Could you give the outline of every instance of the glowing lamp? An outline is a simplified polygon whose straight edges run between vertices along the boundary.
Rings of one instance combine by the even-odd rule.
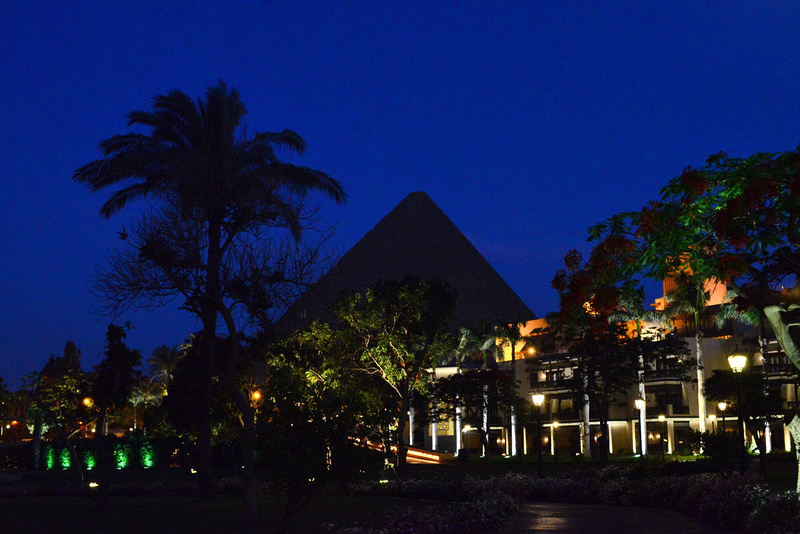
[[[739,354],[733,354],[728,357],[728,361],[731,368],[735,373],[739,373],[743,370],[747,363],[747,356]]]

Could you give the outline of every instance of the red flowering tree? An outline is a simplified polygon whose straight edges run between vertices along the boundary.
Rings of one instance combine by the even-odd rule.
[[[743,159],[730,157],[723,153],[712,155],[701,169],[688,167],[661,190],[661,200],[650,203],[638,212],[621,213],[590,229],[591,238],[606,241],[611,239],[627,243],[635,260],[626,265],[626,276],[642,274],[659,279],[687,268],[694,274],[725,282],[736,294],[735,304],[742,310],[754,310],[770,323],[782,348],[794,364],[800,369],[800,336],[790,334],[790,327],[800,323],[800,149],[784,153],[759,153]]]
[[[800,264],[800,147],[793,151],[782,153],[759,153],[743,159],[730,157],[723,153],[711,156],[700,170],[688,167],[662,190],[661,200],[649,204],[639,212],[621,213],[590,229],[591,238],[605,240],[612,238],[629,241],[635,251],[635,261],[627,267],[626,277],[641,273],[658,278],[688,270],[695,275],[724,282],[737,294],[733,302],[741,312],[755,313],[770,324],[782,349],[795,366],[800,369]],[[796,416],[789,426],[796,444],[800,445],[800,417]]]

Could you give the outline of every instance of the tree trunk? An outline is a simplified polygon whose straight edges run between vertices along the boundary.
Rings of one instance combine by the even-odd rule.
[[[84,489],[84,473],[74,444],[70,441],[65,428],[60,422],[58,428],[58,432],[64,441],[70,455],[72,465],[75,466],[77,473],[77,483],[82,492]]]
[[[787,425],[795,445],[796,457],[798,468],[798,472],[796,484],[796,492],[800,497],[800,417],[794,414],[792,421]]]
[[[407,453],[404,438],[404,432],[406,424],[406,414],[409,408],[409,393],[404,393],[402,401],[402,413],[398,420],[396,436],[397,458],[397,471],[399,476],[401,477],[405,476],[406,470],[406,457]]]
[[[757,448],[759,452],[759,475],[766,476],[766,451],[765,447],[766,447],[765,439],[758,436],[758,432],[756,426],[755,421],[752,421],[752,426],[748,427],[745,423],[745,427],[749,429],[754,440]]]
[[[37,408],[34,418],[34,427],[32,439],[33,443],[33,470],[38,471],[41,466],[41,445],[43,429],[43,417],[40,411]]]
[[[99,475],[99,487],[94,497],[96,509],[97,513],[105,513],[108,509],[108,499],[111,480],[111,462],[105,447],[105,437],[103,432],[97,429],[102,429],[106,419],[106,409],[101,408],[96,425],[96,431],[93,440],[94,447],[97,457],[97,463]]]
[[[201,501],[207,502],[213,500],[214,495],[213,482],[212,437],[212,420],[211,411],[213,391],[214,361],[214,341],[216,326],[216,311],[205,313],[204,324],[200,350],[200,378],[198,408],[199,413],[197,447],[198,483],[198,496]]]
[[[255,524],[259,516],[257,502],[257,479],[255,473],[254,451],[255,435],[255,410],[250,404],[248,399],[236,388],[235,384],[229,383],[226,379],[226,390],[234,401],[241,413],[243,423],[241,449],[243,470],[242,475],[242,485],[244,512],[244,518],[247,523]]]
[[[484,451],[484,455],[487,467],[492,465],[491,459],[491,455],[489,450],[488,435],[488,428],[479,427],[478,429],[480,438]]]
[[[222,257],[221,246],[221,222],[209,219],[208,228],[208,244],[205,297],[200,314],[203,327],[203,336],[200,353],[201,361],[199,410],[200,414],[198,434],[198,496],[201,501],[212,501],[214,496],[213,481],[212,434],[212,421],[211,410],[213,393],[214,359],[218,311],[217,307],[220,300],[220,269]]]
[[[699,430],[701,433],[706,432],[706,402],[703,389],[704,385],[703,351],[702,352],[701,335],[699,321],[699,314],[695,312],[695,322],[697,362],[697,369],[698,403],[698,408]]]

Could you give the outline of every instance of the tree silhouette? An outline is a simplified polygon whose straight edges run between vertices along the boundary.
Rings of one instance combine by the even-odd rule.
[[[111,256],[109,267],[98,274],[98,290],[114,312],[134,305],[151,309],[179,297],[183,307],[200,319],[203,329],[199,354],[202,364],[198,412],[201,420],[199,437],[199,494],[204,501],[213,498],[210,413],[215,346],[224,345],[225,370],[221,382],[242,413],[246,518],[257,518],[252,442],[254,435],[254,412],[245,393],[235,385],[240,329],[251,318],[265,319],[268,313],[281,305],[287,293],[302,287],[319,258],[319,247],[298,245],[305,229],[312,224],[307,198],[315,191],[342,203],[346,197],[339,183],[321,171],[283,162],[277,152],[302,153],[306,144],[297,133],[289,131],[249,134],[245,123],[246,109],[237,91],[220,82],[208,88],[204,98],[196,101],[177,89],[153,99],[151,111],[134,111],[128,115],[128,125],[144,127],[149,133],[131,133],[114,136],[100,144],[103,157],[77,169],[72,178],[94,192],[117,187],[101,207],[101,215],[107,218],[138,199],[146,200],[150,208],[124,240],[125,249]],[[225,329],[225,338],[218,338],[218,324]]]

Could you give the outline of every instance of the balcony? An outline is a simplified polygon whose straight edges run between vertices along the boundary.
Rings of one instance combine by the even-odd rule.
[[[670,380],[681,380],[682,378],[680,370],[664,368],[666,369],[646,370],[644,374],[644,379],[647,381]]]
[[[545,393],[550,392],[576,389],[579,385],[576,379],[572,378],[562,378],[558,379],[535,383],[534,387],[539,389]]]

